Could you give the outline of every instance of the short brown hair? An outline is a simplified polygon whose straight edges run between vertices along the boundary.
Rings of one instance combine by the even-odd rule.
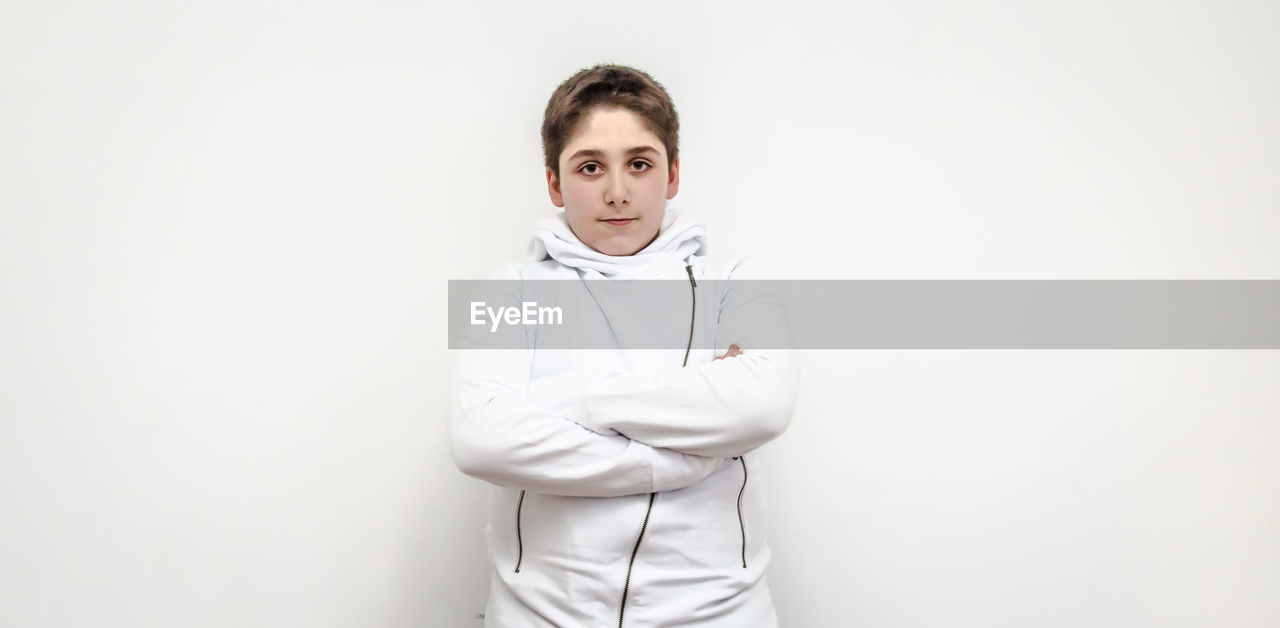
[[[678,116],[673,103],[665,88],[645,72],[631,67],[613,64],[599,64],[593,67],[580,70],[557,87],[547,104],[541,130],[542,144],[546,166],[552,170],[556,178],[560,178],[558,159],[580,121],[598,107],[615,107],[630,110],[639,116],[647,128],[661,140],[667,150],[669,170],[678,155]]]

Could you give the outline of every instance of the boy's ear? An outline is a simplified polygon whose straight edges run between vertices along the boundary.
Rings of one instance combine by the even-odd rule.
[[[677,194],[679,186],[679,158],[676,158],[672,163],[669,171],[666,198],[670,199],[674,198]]]
[[[552,202],[556,207],[564,207],[563,199],[559,181],[550,167],[546,167],[546,175],[549,195]]]

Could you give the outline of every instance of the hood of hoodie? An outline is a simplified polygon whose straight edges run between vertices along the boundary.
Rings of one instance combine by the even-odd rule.
[[[592,278],[613,277],[641,278],[664,276],[682,270],[686,259],[694,255],[705,255],[708,249],[704,224],[668,204],[657,236],[654,241],[631,256],[611,256],[592,249],[579,240],[569,227],[566,214],[562,211],[553,216],[542,218],[535,225],[529,247],[530,260],[536,262],[554,260],[566,266],[577,269],[581,276]]]

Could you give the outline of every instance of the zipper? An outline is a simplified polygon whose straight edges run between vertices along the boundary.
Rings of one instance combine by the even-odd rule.
[[[689,356],[693,337],[695,317],[696,313],[696,282],[693,275],[691,265],[686,265],[686,269],[691,285],[691,295],[692,299],[690,328],[686,350],[682,367],[687,366]]]
[[[748,476],[747,466],[745,460],[745,456],[737,456],[736,458],[741,464],[743,471],[743,483],[737,499],[738,515],[742,537],[742,567],[746,568],[747,566],[745,554],[746,550],[745,526],[742,509],[742,499],[746,487]]]
[[[647,511],[630,558],[620,606],[618,628],[623,628],[623,623],[626,603],[628,598],[630,581],[635,559],[637,555],[646,530],[656,496],[656,493],[650,493],[650,497]],[[693,335],[696,318],[696,281],[693,275],[691,264],[686,264],[686,269],[691,286],[691,313],[690,330],[682,367],[687,366],[692,344]]]
[[[522,560],[522,553],[523,549],[520,526],[522,506],[525,496],[526,491],[522,489],[519,496],[516,517],[516,527],[518,546],[518,557],[514,572],[519,573]]]
[[[629,590],[629,585],[634,562],[642,541],[652,509],[656,493],[650,493],[648,508],[642,526],[631,555],[624,587],[620,609],[618,627],[622,628],[626,602]]]

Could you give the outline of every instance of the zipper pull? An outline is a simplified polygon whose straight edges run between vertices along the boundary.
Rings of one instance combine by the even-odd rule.
[[[690,280],[693,287],[696,287],[696,281],[694,278],[691,265],[686,265],[686,269]]]

